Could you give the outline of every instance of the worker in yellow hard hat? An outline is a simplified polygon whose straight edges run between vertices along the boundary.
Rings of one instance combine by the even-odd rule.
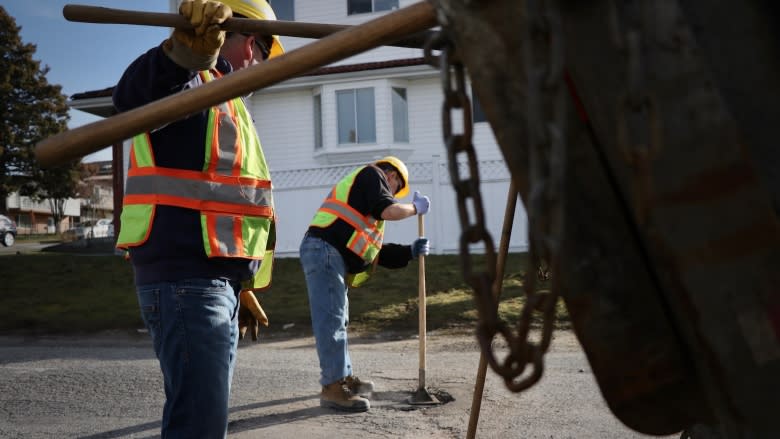
[[[252,118],[242,97],[237,97],[147,133],[139,133],[132,140],[124,201],[117,247],[127,250],[134,269],[136,290],[142,318],[149,331],[163,375],[166,399],[162,417],[162,437],[226,437],[229,395],[239,336],[243,331],[238,322],[245,296],[269,285],[273,258],[275,216],[269,169]],[[113,92],[114,106],[122,112],[203,84],[284,53],[276,35],[225,33],[219,25],[235,14],[256,19],[275,19],[275,14],[265,0],[183,0],[178,12],[192,24],[194,29],[175,29],[167,40],[138,57],[126,70]],[[263,322],[264,316],[260,307],[254,307],[254,318]],[[242,326],[251,324],[242,318]]]
[[[416,238],[411,245],[383,244],[385,221],[401,220],[416,215],[425,215],[430,209],[430,198],[415,192],[411,203],[401,203],[396,199],[405,196],[411,191],[407,166],[397,157],[388,156],[368,165],[357,167],[335,185],[317,211],[300,246],[300,260],[305,274],[313,329],[321,372],[320,381],[322,388],[320,399],[321,406],[349,412],[367,411],[371,405],[366,397],[373,389],[373,383],[356,377],[353,373],[348,347],[346,329],[348,318],[348,288],[358,286],[367,281],[376,264],[392,269],[406,267],[410,260],[429,253],[429,243],[426,237]]]

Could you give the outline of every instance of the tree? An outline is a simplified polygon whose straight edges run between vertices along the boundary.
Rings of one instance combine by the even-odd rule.
[[[60,225],[65,216],[64,211],[66,201],[77,195],[85,170],[77,160],[65,165],[52,168],[42,168],[33,164],[31,171],[31,176],[19,190],[21,194],[29,196],[36,201],[47,201],[56,229],[56,233],[61,233]]]
[[[61,86],[49,84],[45,77],[49,70],[48,65],[41,68],[40,61],[32,59],[37,47],[33,44],[24,44],[19,35],[20,28],[4,8],[0,5],[0,118],[3,122],[0,126],[0,212],[7,211],[6,200],[9,194],[18,190],[32,196],[45,196],[39,189],[59,193],[61,189],[67,189],[68,184],[62,184],[63,188],[57,188],[57,184],[37,184],[32,181],[43,176],[54,178],[68,178],[78,163],[72,163],[55,170],[43,170],[38,167],[33,154],[35,143],[65,130],[69,119],[66,98],[61,91]]]

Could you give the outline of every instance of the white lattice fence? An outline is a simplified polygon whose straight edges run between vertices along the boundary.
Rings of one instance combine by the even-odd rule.
[[[316,210],[327,193],[337,181],[358,165],[344,165],[318,168],[272,171],[272,179],[274,186],[274,199],[279,221],[277,231],[277,255],[297,257],[299,244]],[[430,213],[425,216],[425,232],[431,241],[433,254],[450,254],[458,252],[461,229],[455,193],[450,182],[448,165],[445,159],[433,156],[429,162],[407,162],[410,174],[412,190],[417,190],[431,197],[432,205]],[[505,165],[500,159],[479,162],[482,196],[488,228],[498,247],[506,203],[510,175]],[[386,229],[386,242],[409,243],[417,237],[417,220],[410,218],[402,221],[388,222]],[[527,251],[527,221],[523,205],[518,202],[510,245],[510,251]],[[467,167],[460,164],[461,175],[467,175]],[[409,202],[412,195],[401,201]],[[481,248],[474,248],[473,251],[480,252]]]

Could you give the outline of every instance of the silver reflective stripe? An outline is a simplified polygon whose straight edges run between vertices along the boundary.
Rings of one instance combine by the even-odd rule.
[[[258,188],[247,185],[228,185],[210,181],[204,181],[157,175],[149,175],[147,176],[128,176],[127,181],[126,195],[154,195],[173,196],[206,201],[212,201],[255,206],[273,206],[272,192],[270,188]]]
[[[321,207],[326,208],[339,213],[337,214],[343,218],[346,218],[355,223],[363,226],[363,231],[374,241],[378,241],[382,235],[375,227],[366,224],[366,220],[363,216],[355,214],[352,210],[348,209],[341,204],[326,200]]]
[[[215,223],[216,233],[215,231],[217,242],[218,240],[219,251],[221,255],[234,255],[238,254],[233,235],[233,217],[229,216],[217,216]]]
[[[357,252],[361,252],[361,254],[365,252],[365,249],[368,244],[368,240],[364,237],[366,235],[358,234],[350,247],[353,249]]]
[[[231,117],[230,109],[227,103],[223,103],[217,107],[219,109],[217,122],[218,142],[218,160],[215,168],[216,172],[230,176],[233,172],[234,161],[236,156],[236,143],[238,134],[236,125],[234,121]]]

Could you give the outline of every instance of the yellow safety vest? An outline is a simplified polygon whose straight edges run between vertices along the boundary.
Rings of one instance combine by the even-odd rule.
[[[260,290],[270,286],[275,240],[275,221],[270,173],[252,120],[241,98],[236,98],[209,109],[206,139],[205,163],[201,172],[156,166],[149,133],[139,134],[133,138],[121,219],[121,227],[116,246],[123,249],[142,245],[150,234],[156,205],[169,205],[200,211],[202,238],[206,255],[212,257],[243,258],[261,260],[260,268],[252,280],[243,285],[245,289]],[[201,71],[200,76],[204,83],[215,79],[209,71]]]
[[[326,228],[339,218],[349,224],[354,230],[346,245],[348,249],[354,253],[373,268],[382,246],[384,226],[384,221],[375,219],[369,215],[363,215],[348,204],[348,198],[356,177],[366,166],[355,169],[335,185],[316,213],[310,224],[317,227]],[[362,272],[348,275],[347,283],[351,287],[358,287],[367,281],[370,276],[372,269],[368,268]]]

